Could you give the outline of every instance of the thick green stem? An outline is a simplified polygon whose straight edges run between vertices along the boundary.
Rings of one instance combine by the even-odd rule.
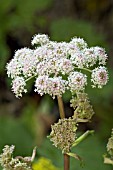
[[[65,115],[63,102],[61,97],[57,96],[59,109],[61,119],[65,118]],[[64,170],[69,170],[70,168],[70,156],[66,154],[64,154]]]

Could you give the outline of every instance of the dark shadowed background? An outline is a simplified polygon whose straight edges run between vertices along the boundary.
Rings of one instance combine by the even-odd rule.
[[[29,92],[20,99],[16,99],[11,90],[11,82],[6,73],[6,64],[13,57],[15,50],[24,47],[31,47],[31,39],[34,34],[43,33],[48,34],[52,40],[63,41],[69,41],[74,36],[82,37],[88,42],[89,46],[101,46],[105,48],[109,57],[108,64],[107,64],[109,72],[109,83],[102,89],[93,89],[89,86],[87,89],[91,102],[94,108],[95,114],[93,117],[92,122],[85,124],[81,124],[79,128],[79,133],[83,133],[87,129],[95,129],[95,134],[79,145],[75,150],[76,153],[83,157],[85,163],[84,170],[94,170],[97,168],[100,170],[110,170],[111,167],[103,164],[103,156],[106,152],[106,147],[107,141],[110,136],[111,130],[113,127],[113,1],[111,0],[37,0],[0,0],[0,153],[5,144],[12,144],[16,145],[16,150],[15,155],[24,155],[22,156],[30,155],[34,146],[38,145],[39,149],[37,151],[37,158],[41,156],[45,156],[53,161],[53,163],[59,167],[63,167],[61,152],[56,150],[46,138],[46,136],[50,130],[50,125],[58,120],[59,117],[57,105],[57,101],[52,99],[48,96],[41,97],[33,91],[33,82],[31,81],[28,86]],[[70,94],[64,94],[64,102],[67,118],[72,114],[72,112],[69,107]],[[79,170],[81,169],[79,162],[72,159],[71,170],[75,170],[75,166]]]

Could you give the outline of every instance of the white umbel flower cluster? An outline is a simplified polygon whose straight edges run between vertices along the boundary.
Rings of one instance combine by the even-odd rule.
[[[16,77],[12,82],[12,90],[16,96],[17,97],[22,97],[22,93],[24,92],[25,94],[27,91],[27,89],[25,89],[26,83],[23,77]]]
[[[93,87],[100,87],[105,86],[108,80],[108,74],[105,66],[107,58],[107,55],[104,49],[100,47],[93,47],[89,48],[86,42],[81,38],[74,37],[70,42],[61,42],[51,41],[47,35],[43,34],[38,34],[33,37],[31,44],[36,46],[35,49],[23,48],[16,51],[14,56],[12,60],[7,64],[7,71],[8,77],[11,77],[12,81],[12,89],[16,96],[17,97],[21,97],[23,93],[27,93],[26,87],[27,81],[33,77],[35,78],[35,92],[41,95],[48,94],[55,98],[55,96],[61,96],[67,89],[74,93],[80,91],[80,92],[84,91],[87,84],[87,78],[86,71],[89,71],[91,74],[91,82],[93,83]]]
[[[92,69],[91,81],[92,81],[94,85],[91,87],[95,87],[98,86],[98,88],[102,88],[104,84],[105,86],[108,80],[108,73],[105,67],[103,66],[104,67],[101,66],[97,68],[96,67],[93,71]]]
[[[69,84],[69,88],[71,92],[84,90],[85,89],[85,85],[87,85],[87,76],[79,72],[71,72],[71,73],[68,78]]]
[[[56,95],[61,96],[64,92],[65,94],[65,91],[67,83],[66,81],[61,78],[63,77],[57,77],[51,78],[47,76],[40,76],[36,79],[35,88],[36,86],[35,92],[37,92],[42,96],[44,94],[48,94],[54,98],[56,97],[54,96],[58,96]]]

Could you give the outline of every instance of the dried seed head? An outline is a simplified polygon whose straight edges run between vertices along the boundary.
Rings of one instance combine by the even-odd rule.
[[[55,124],[51,126],[52,130],[49,137],[50,137],[50,139],[53,143],[53,145],[56,145],[54,146],[62,150],[62,153],[68,153],[70,150],[72,145],[75,140],[76,135],[76,131],[77,129],[75,121],[71,118],[65,118],[63,119],[59,119],[58,123],[55,123]]]
[[[77,122],[88,121],[91,119],[94,113],[92,106],[91,107],[88,97],[89,96],[85,93],[77,93],[77,97],[73,97],[70,102],[71,102],[71,107],[73,107],[75,109],[74,114],[74,118],[75,118]]]
[[[111,136],[108,141],[107,148],[108,153],[112,156],[113,159],[113,130],[112,128]]]
[[[14,158],[13,157],[14,148],[15,148],[13,145],[11,146],[6,145],[3,149],[3,153],[1,154],[0,155],[0,163],[3,168],[3,170],[32,170],[31,161],[32,163],[32,157],[26,157],[29,158],[29,159],[24,158],[20,156],[18,156]]]

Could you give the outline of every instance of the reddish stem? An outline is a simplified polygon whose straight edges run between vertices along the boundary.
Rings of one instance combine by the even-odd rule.
[[[61,97],[57,96],[59,109],[61,119],[65,118],[65,115],[63,102]],[[66,154],[64,154],[64,170],[69,170],[70,168],[70,156],[69,156]]]
[[[64,154],[64,170],[69,170],[70,168],[70,157],[66,154]]]

